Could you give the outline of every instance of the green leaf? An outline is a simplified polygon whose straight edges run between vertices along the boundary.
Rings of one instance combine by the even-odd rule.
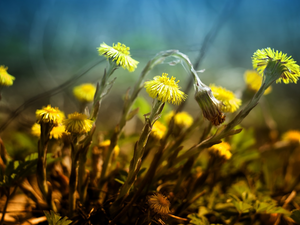
[[[238,212],[243,213],[247,213],[251,210],[250,209],[254,208],[250,204],[240,201],[233,200],[232,202],[234,206],[235,206],[238,211]]]
[[[300,210],[293,210],[290,216],[290,218],[291,218],[298,224],[300,224]]]
[[[145,99],[141,97],[137,97],[132,107],[133,108],[139,108],[138,114],[137,114],[139,118],[143,121],[144,121],[144,114],[146,114],[150,112],[151,112],[151,106]]]
[[[51,209],[50,213],[46,211],[44,211],[44,213],[46,217],[49,224],[50,225],[68,225],[73,222],[70,219],[69,221],[67,217],[62,218],[58,213],[54,213]]]
[[[209,222],[205,216],[199,216],[198,214],[194,213],[195,214],[191,214],[187,216],[190,220],[191,219],[189,223],[189,224],[198,225],[210,225]]]

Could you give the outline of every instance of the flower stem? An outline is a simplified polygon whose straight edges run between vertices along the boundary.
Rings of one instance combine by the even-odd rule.
[[[47,160],[47,152],[48,144],[50,136],[50,131],[52,130],[53,126],[52,124],[48,123],[41,123],[41,134],[40,139],[38,143],[38,153],[37,170],[36,175],[37,173],[37,179],[38,185],[42,193],[43,197],[47,202],[49,207],[53,206],[52,205],[52,199],[48,194],[48,188],[46,176]]]
[[[134,150],[134,154],[130,164],[128,176],[124,184],[121,188],[120,193],[117,199],[117,201],[124,198],[128,193],[133,184],[136,179],[138,173],[142,162],[141,162],[148,139],[152,129],[153,124],[154,124],[159,117],[161,113],[164,106],[164,103],[157,100],[156,99],[153,108],[149,117],[146,121],[143,129],[139,139],[136,144]]]

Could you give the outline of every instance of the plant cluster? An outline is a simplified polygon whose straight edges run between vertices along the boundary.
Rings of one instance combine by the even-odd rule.
[[[272,141],[259,147],[253,129],[243,129],[240,124],[264,95],[271,93],[271,84],[275,82],[296,83],[300,75],[299,67],[294,60],[281,52],[269,48],[257,50],[252,58],[254,70],[244,72],[247,88],[242,97],[238,98],[233,92],[214,84],[208,86],[200,80],[199,73],[204,71],[196,71],[186,55],[176,50],[162,51],[152,58],[143,69],[132,90],[125,94],[122,114],[115,128],[103,137],[96,132],[96,123],[103,98],[108,95],[116,80],[111,78],[115,70],[121,67],[133,73],[139,62],[130,57],[130,48],[120,43],[109,46],[103,42],[98,49],[99,54],[107,58],[108,65],[97,85],[87,83],[74,87],[73,94],[81,104],[77,111],[66,116],[61,109],[48,105],[36,111],[36,122],[32,127],[32,134],[38,137],[37,152],[29,155],[23,160],[17,160],[8,156],[2,140],[0,140],[0,194],[4,201],[1,224],[5,224],[6,212],[10,200],[19,190],[34,202],[35,216],[42,216],[43,212],[49,224],[196,224],[295,224],[300,223],[299,188],[300,173],[296,170],[299,156],[300,131],[288,131],[280,138],[274,126],[269,126],[272,134]],[[186,70],[186,76],[192,77],[194,86],[194,97],[202,112],[198,118],[194,118],[180,107],[176,110],[165,112],[167,104],[180,105],[189,97],[181,89],[176,78],[164,72],[145,82],[145,78],[155,66],[164,62],[170,58],[175,59],[170,65],[180,63]],[[145,122],[138,136],[126,136],[122,132],[127,122],[137,115]],[[0,87],[12,85],[15,78],[7,73],[7,67],[0,66]],[[144,88],[153,100],[152,105],[138,95]],[[132,143],[132,148],[125,152],[121,143]],[[139,109],[150,109],[145,115]]]

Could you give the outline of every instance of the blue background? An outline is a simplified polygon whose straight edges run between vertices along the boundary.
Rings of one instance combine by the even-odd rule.
[[[113,0],[107,1],[59,0],[37,1],[39,0],[16,1],[1,0],[0,5],[0,64],[8,66],[8,72],[16,78],[14,85],[4,90],[2,103],[2,112],[11,111],[31,97],[57,86],[68,80],[77,73],[90,66],[101,58],[96,49],[103,42],[109,45],[120,42],[130,46],[132,57],[140,62],[139,67],[134,73],[130,73],[120,68],[115,74],[118,78],[110,96],[103,103],[103,113],[119,109],[122,104],[122,94],[134,82],[147,61],[160,51],[170,49],[178,49],[189,56],[194,63],[205,42],[204,56],[199,69],[206,69],[201,78],[206,84],[213,83],[221,85],[238,93],[245,87],[243,76],[245,70],[252,69],[251,57],[256,50],[261,48],[270,47],[291,55],[296,61],[300,62],[299,42],[300,38],[300,1],[296,0],[201,0]],[[266,97],[274,118],[283,129],[290,128],[299,129],[299,100],[300,92],[299,84],[273,84],[273,93]],[[67,109],[67,113],[76,110],[77,104],[72,95],[72,87],[68,87],[59,94],[39,101],[21,117],[31,121],[36,108],[50,103]],[[165,65],[160,65],[150,75],[148,79],[165,71],[181,80],[180,84],[183,88],[187,83],[185,71],[179,65],[172,67]],[[94,82],[100,79],[106,64],[102,63],[76,82],[75,85],[85,82]],[[195,115],[199,114],[199,109],[193,99],[191,91],[188,109]],[[263,119],[255,118],[258,123],[263,123]],[[117,116],[112,113],[109,118]]]

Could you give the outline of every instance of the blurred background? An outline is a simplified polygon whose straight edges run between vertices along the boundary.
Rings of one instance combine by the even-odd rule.
[[[104,99],[101,109],[99,122],[101,129],[105,127],[112,129],[118,121],[122,106],[122,98],[126,90],[133,85],[146,63],[159,51],[177,49],[190,57],[191,61],[195,63],[198,57],[201,56],[199,69],[205,69],[204,73],[200,74],[201,80],[207,84],[213,83],[231,90],[240,95],[245,87],[244,72],[252,68],[251,57],[257,49],[270,47],[291,55],[296,61],[300,62],[299,42],[300,38],[300,0],[294,0],[184,0],[101,0],[95,1],[71,0],[50,0],[46,1],[30,0],[0,0],[0,65],[8,65],[8,73],[16,77],[14,85],[3,90],[0,105],[0,125],[5,122],[9,114],[33,96],[40,95],[62,84],[70,79],[74,79],[72,85],[64,87],[56,94],[48,95],[30,105],[25,105],[24,110],[4,132],[31,126],[35,120],[35,110],[50,103],[53,106],[57,106],[68,114],[77,110],[79,105],[72,94],[72,88],[82,83],[99,81],[107,62],[98,56],[97,47],[104,42],[109,45],[120,42],[130,46],[132,57],[140,62],[137,70],[131,73],[120,68],[114,74],[117,80],[108,97]],[[266,96],[263,104],[268,108],[280,131],[300,128],[299,85],[273,84],[272,93]],[[183,91],[187,85],[189,77],[180,65],[172,66],[161,64],[152,71],[147,79],[165,72],[179,79]],[[257,107],[244,122],[244,126],[255,126],[262,129],[266,127],[261,109]],[[189,93],[187,109],[194,117],[200,114],[200,109],[193,98],[193,89]],[[73,78],[103,60],[79,79]],[[147,100],[151,103],[151,99],[142,91]]]

